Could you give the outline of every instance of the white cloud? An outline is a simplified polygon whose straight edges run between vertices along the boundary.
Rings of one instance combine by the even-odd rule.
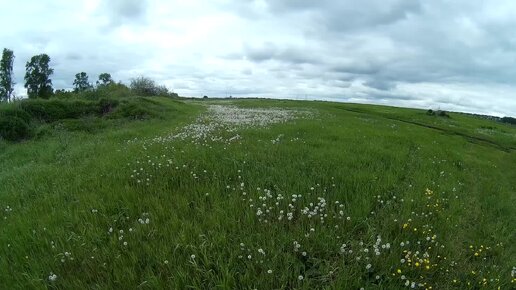
[[[118,80],[126,81],[141,74],[152,77],[183,95],[195,96],[210,95],[256,96],[286,98],[313,98],[435,108],[504,115],[516,115],[516,88],[513,81],[516,77],[516,39],[512,29],[516,24],[516,4],[510,0],[484,1],[458,1],[382,0],[347,1],[241,0],[187,1],[133,0],[25,1],[3,1],[0,13],[0,25],[10,28],[0,30],[0,44],[15,51],[16,93],[23,95],[24,64],[33,54],[46,53],[50,55],[55,72],[53,79],[55,88],[71,88],[75,72],[86,71],[92,82],[100,72],[109,72]]]

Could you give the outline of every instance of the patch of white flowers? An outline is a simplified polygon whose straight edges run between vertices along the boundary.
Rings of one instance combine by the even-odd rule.
[[[282,123],[301,117],[307,118],[313,116],[313,112],[305,110],[301,110],[274,108],[240,108],[235,106],[221,105],[209,105],[207,111],[199,117],[195,122],[184,127],[178,132],[164,136],[160,136],[147,140],[143,141],[145,148],[150,145],[158,143],[163,144],[176,140],[189,140],[193,143],[209,146],[209,141],[229,144],[239,141],[242,137],[236,133],[236,129],[255,127],[266,127],[273,124]],[[272,140],[273,144],[279,143],[281,135],[277,139]],[[135,143],[139,141],[138,139],[128,140],[127,143]]]

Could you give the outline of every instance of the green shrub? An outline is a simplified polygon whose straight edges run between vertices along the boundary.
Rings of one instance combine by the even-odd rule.
[[[501,117],[501,122],[511,124],[516,125],[516,118],[508,117],[503,117],[502,119]]]
[[[6,118],[10,118],[15,117],[23,120],[27,124],[31,122],[31,117],[28,113],[17,106],[8,106],[0,108],[0,117]]]
[[[90,89],[79,92],[75,92],[76,96],[79,98],[87,100],[97,100],[103,97],[96,89]]]
[[[18,141],[27,138],[31,135],[31,131],[29,125],[21,118],[14,116],[7,116],[3,115],[5,116],[0,116],[0,138],[11,141]]]
[[[143,76],[139,76],[138,78],[132,79],[130,84],[130,88],[133,93],[138,96],[151,96],[174,97],[179,97],[176,93],[171,92],[167,87],[163,85],[159,85],[153,80],[149,78]]]
[[[442,110],[437,110],[435,111],[431,109],[430,109],[426,111],[426,114],[430,116],[437,116],[450,118],[450,117],[446,111]]]
[[[116,98],[114,99],[126,98],[132,95],[132,93],[130,89],[125,85],[121,83],[111,83],[111,84],[99,86],[96,90],[100,98]]]
[[[117,99],[122,98],[126,98],[134,95],[129,87],[121,83],[111,83],[99,85],[95,88],[90,89],[78,92],[62,90],[57,90],[53,97],[53,99],[69,100],[73,99],[88,100],[92,101],[99,100],[104,98]]]
[[[63,89],[59,90],[56,90],[53,97],[51,98],[64,99],[70,99],[77,95],[72,91],[68,91]]]
[[[130,119],[139,120],[149,119],[157,116],[155,112],[141,105],[141,103],[131,102],[124,102],[118,106],[111,116],[113,118],[126,118]]]
[[[98,102],[99,114],[104,115],[111,113],[119,104],[119,102],[118,100],[110,99],[102,99]]]
[[[442,110],[438,110],[437,113],[438,116],[445,117],[449,118],[450,117],[447,112]]]
[[[30,100],[24,100],[21,104],[21,108],[35,118],[41,120],[39,121],[51,122],[62,119],[75,119],[90,115],[95,115],[99,114],[99,109],[98,104],[91,102],[75,100],[51,100],[34,99]]]

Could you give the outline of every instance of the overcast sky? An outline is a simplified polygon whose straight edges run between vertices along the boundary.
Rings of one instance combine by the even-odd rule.
[[[478,0],[364,0],[360,1],[342,0],[167,0],[33,0],[0,0],[0,47],[14,49],[17,95],[24,95],[23,82],[25,63],[33,54],[48,53],[55,72],[52,78],[55,88],[71,88],[75,73],[86,71],[93,83],[101,72],[111,73],[115,80],[126,82],[139,75],[149,76],[183,96],[248,96],[329,100],[381,104],[516,116],[516,0]]]

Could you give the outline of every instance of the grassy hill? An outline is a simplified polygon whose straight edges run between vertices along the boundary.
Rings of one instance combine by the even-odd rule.
[[[516,281],[516,127],[466,115],[450,113],[450,117],[429,116],[422,110],[340,103],[266,100],[177,101],[164,98],[153,98],[146,109],[152,117],[136,120],[128,118],[140,105],[122,111],[113,117],[82,116],[77,119],[66,118],[45,122],[32,139],[15,143],[0,140],[0,284],[7,289],[211,289],[402,289],[512,289]]]

